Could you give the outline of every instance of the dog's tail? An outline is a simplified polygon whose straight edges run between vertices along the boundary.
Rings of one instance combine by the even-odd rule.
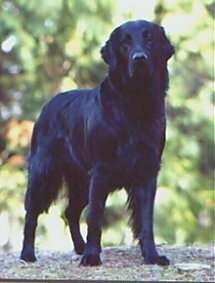
[[[31,150],[30,155],[28,161],[28,186],[25,199],[25,209],[27,210],[32,209],[36,210],[40,213],[44,211],[48,211],[50,205],[57,197],[62,186],[63,178],[62,160],[60,157],[62,153],[62,145],[63,141],[59,138],[54,137],[50,136],[48,137],[38,138],[38,129],[36,124],[33,132],[31,146]]]

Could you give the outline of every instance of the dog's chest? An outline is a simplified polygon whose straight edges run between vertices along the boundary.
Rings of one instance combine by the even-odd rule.
[[[117,123],[114,124],[114,121],[105,125],[104,128],[100,125],[101,127],[100,131],[101,135],[97,136],[96,148],[93,151],[100,155],[95,160],[103,161],[103,165],[106,164],[106,170],[109,171],[108,175],[115,176],[119,181],[123,180],[127,183],[134,182],[131,180],[139,180],[157,174],[160,166],[160,161],[161,145],[165,127],[164,121],[157,120],[149,122],[139,121],[128,123],[127,121],[118,118]]]
[[[134,182],[131,180],[139,180],[157,174],[160,164],[161,147],[165,132],[165,117],[153,119],[136,119],[130,120],[118,107],[105,108],[109,110],[104,113],[98,112],[96,114],[92,113],[91,118],[88,122],[87,127],[87,151],[90,155],[90,159],[92,162],[90,166],[93,169],[97,168],[96,172],[100,167],[99,171],[108,176],[113,176],[114,182],[118,183],[119,182],[127,183]]]
[[[126,139],[120,143],[118,145],[116,153],[116,161],[119,165],[119,168],[123,174],[129,178],[131,177],[136,179],[141,178],[145,175],[153,175],[157,173],[159,169],[160,165],[161,142],[162,138],[162,128],[160,123],[153,123],[147,124],[141,123],[143,124],[129,129],[128,135]]]
[[[123,155],[130,155],[132,156],[136,154],[137,156],[145,155],[145,151],[149,152],[154,151],[154,154],[160,154],[160,148],[163,137],[165,133],[165,116],[160,119],[144,120],[146,119],[139,120],[135,120],[131,121],[127,120],[122,116],[116,120],[112,121],[112,125],[108,126],[111,128],[110,140],[113,139],[115,140],[115,148],[116,158],[120,158],[122,154]]]

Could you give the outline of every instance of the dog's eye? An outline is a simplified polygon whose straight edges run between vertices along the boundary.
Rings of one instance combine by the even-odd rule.
[[[151,38],[150,34],[148,30],[144,30],[142,33],[142,36],[144,40],[149,40]]]
[[[132,38],[130,34],[126,34],[123,39],[122,42],[124,43],[128,43],[132,42]]]

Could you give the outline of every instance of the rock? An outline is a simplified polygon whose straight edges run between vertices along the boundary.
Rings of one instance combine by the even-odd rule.
[[[211,268],[210,265],[198,263],[177,263],[179,264],[175,264],[175,266],[178,270],[185,271],[196,270],[209,269]]]

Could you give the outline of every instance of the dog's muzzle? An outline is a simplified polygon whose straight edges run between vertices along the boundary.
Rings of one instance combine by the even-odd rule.
[[[148,58],[147,54],[143,51],[135,51],[130,57],[128,69],[129,75],[130,78],[135,77],[137,75],[141,75],[141,73],[145,73],[148,65]]]

